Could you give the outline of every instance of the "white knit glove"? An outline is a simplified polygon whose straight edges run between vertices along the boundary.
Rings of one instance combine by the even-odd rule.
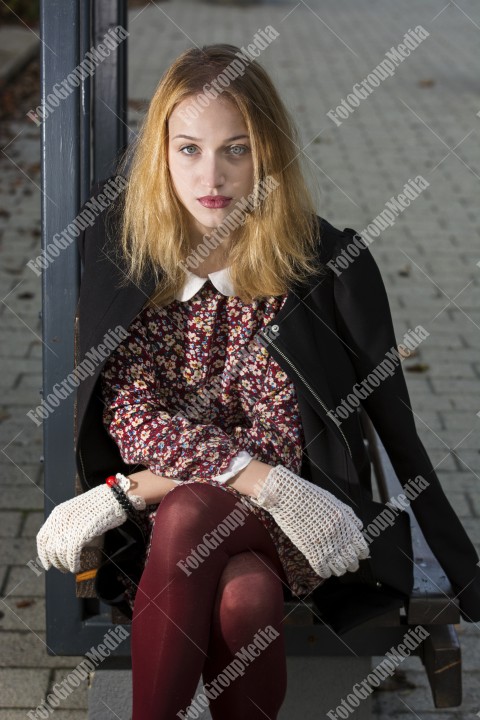
[[[359,567],[359,559],[369,558],[369,549],[361,530],[363,524],[351,508],[329,492],[300,477],[281,464],[271,469],[265,480],[261,485],[257,497],[249,497],[250,501],[269,512],[282,530],[305,556],[315,572],[322,577],[327,578],[334,574],[338,576],[348,571],[356,571]]]
[[[37,551],[39,559],[47,571],[52,565],[63,572],[78,572],[80,568],[80,556],[82,548],[97,536],[124,523],[127,518],[127,514],[108,485],[102,484],[56,506],[42,526],[37,535]],[[145,509],[145,500],[139,496],[128,495],[129,499],[138,510]]]

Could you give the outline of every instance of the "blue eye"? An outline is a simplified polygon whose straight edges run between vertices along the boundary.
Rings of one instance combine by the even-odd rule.
[[[237,156],[241,156],[247,153],[249,149],[247,146],[241,145],[234,145],[229,148],[231,150],[236,148],[242,150],[242,152],[238,152],[232,153],[232,155]],[[182,154],[188,155],[192,155],[195,153],[183,153],[184,150],[191,148],[195,148],[197,146],[193,145],[188,145],[190,146],[185,146],[179,149]]]
[[[232,153],[235,155],[242,155],[249,150],[247,146],[239,145],[234,145],[236,146],[231,146],[231,148],[229,149],[238,148],[245,151],[245,152],[239,153]]]

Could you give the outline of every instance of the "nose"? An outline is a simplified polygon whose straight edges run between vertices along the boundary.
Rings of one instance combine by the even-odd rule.
[[[202,161],[201,176],[201,182],[204,187],[212,189],[223,186],[225,182],[225,175],[221,159],[214,154],[210,156],[204,156]]]

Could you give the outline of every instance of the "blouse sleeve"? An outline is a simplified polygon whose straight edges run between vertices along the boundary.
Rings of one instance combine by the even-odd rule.
[[[128,335],[106,362],[101,375],[101,384],[104,403],[103,422],[108,432],[118,445],[122,459],[129,464],[140,464],[155,474],[171,478],[179,482],[199,478],[208,478],[219,483],[223,483],[246,465],[251,458],[248,453],[241,453],[237,441],[216,425],[191,422],[180,413],[172,414],[163,406],[159,397],[152,348],[147,336],[147,331],[138,318],[130,326]]]
[[[303,448],[303,431],[297,408],[293,387],[289,378],[272,357],[268,356],[268,350],[262,348],[261,352],[265,353],[268,357],[266,369],[261,365],[263,375],[261,392],[252,392],[249,384],[238,388],[245,414],[248,418],[249,425],[238,425],[233,428],[231,435],[233,441],[257,459],[272,465],[281,464],[298,473],[300,472]]]

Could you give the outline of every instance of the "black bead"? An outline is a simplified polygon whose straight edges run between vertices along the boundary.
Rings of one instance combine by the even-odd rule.
[[[125,492],[117,485],[113,485],[111,488],[120,504],[125,510],[128,516],[137,522],[139,514],[137,510],[131,502]]]

